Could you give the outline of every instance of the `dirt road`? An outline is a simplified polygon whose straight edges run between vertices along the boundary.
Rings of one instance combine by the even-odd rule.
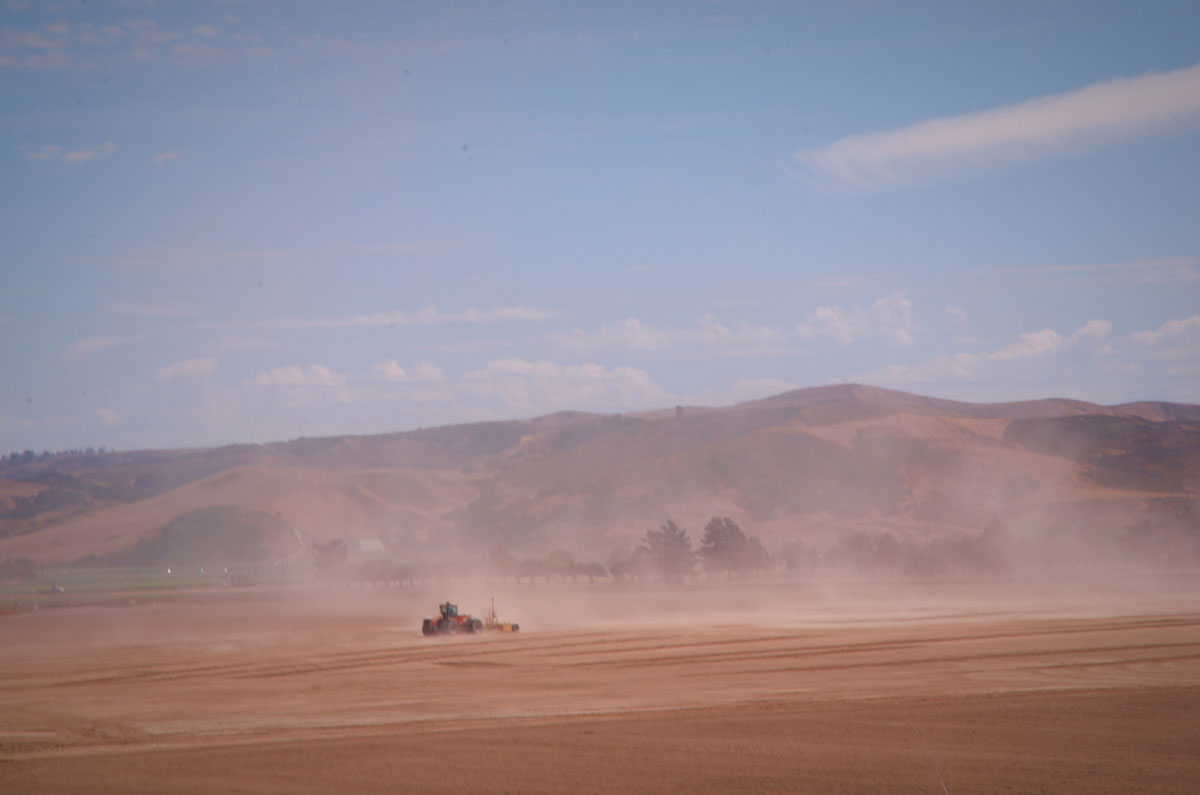
[[[329,594],[211,604],[48,610],[0,618],[0,792],[369,791],[620,792],[636,791],[931,792],[1193,792],[1200,781],[1200,605],[1185,599],[1100,606],[1085,600],[1048,610],[1027,601],[880,602],[874,611],[829,600],[803,611],[775,593],[776,614],[755,616],[740,609],[684,619],[691,594],[646,617],[645,594],[618,596],[556,592],[557,612],[529,607],[548,600],[527,590],[519,635],[425,639],[419,633],[419,614],[436,604],[435,595]],[[595,608],[586,626],[571,626],[586,597]]]

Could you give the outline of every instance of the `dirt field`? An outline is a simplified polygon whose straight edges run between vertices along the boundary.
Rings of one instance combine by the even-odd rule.
[[[478,791],[509,792],[748,791],[785,792],[1195,792],[1200,781],[1200,587],[1178,577],[1174,588],[1074,589],[937,585],[919,589],[752,586],[668,591],[581,585],[511,587],[496,599],[503,616],[523,624],[518,635],[424,639],[418,628],[441,594],[329,590],[237,595],[213,603],[53,609],[0,617],[0,792],[227,792]],[[463,611],[484,605],[483,589],[461,587]]]

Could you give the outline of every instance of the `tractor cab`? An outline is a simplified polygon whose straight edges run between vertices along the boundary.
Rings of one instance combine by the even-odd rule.
[[[439,605],[440,612],[443,619],[453,619],[458,617],[458,609],[457,605],[450,603],[443,603]]]

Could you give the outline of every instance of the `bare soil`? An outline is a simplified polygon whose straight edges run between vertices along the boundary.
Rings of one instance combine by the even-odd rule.
[[[526,586],[496,598],[503,618],[522,622],[521,633],[429,639],[420,636],[420,620],[443,594],[315,589],[213,603],[47,609],[0,618],[0,792],[675,792],[1195,792],[1200,777],[1200,590],[1188,584],[1169,593],[1078,594],[1023,588],[999,594],[966,584],[921,590],[848,589],[846,593],[786,586],[671,591],[573,586]]]

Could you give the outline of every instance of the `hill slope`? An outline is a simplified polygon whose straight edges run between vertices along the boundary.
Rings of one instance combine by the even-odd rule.
[[[471,424],[365,437],[334,437],[212,449],[64,456],[0,469],[0,559],[25,556],[44,561],[115,554],[158,532],[179,515],[216,506],[234,506],[279,518],[307,545],[345,536],[383,540],[395,555],[484,554],[500,543],[513,550],[567,549],[601,558],[671,516],[696,539],[710,515],[730,516],[772,546],[794,542],[825,549],[854,532],[889,532],[903,539],[970,537],[1003,530],[1026,558],[1104,553],[1115,560],[1155,533],[1178,536],[1171,555],[1200,556],[1200,406],[1141,402],[1111,407],[1060,399],[1002,404],[970,404],[853,385],[798,390],[734,406],[616,415],[563,413],[527,420]]]

